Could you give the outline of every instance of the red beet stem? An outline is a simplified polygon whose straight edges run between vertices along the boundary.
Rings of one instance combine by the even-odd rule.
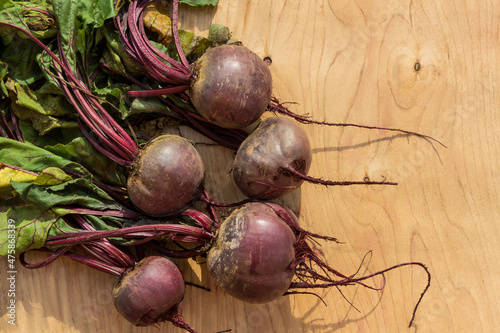
[[[105,257],[110,257],[113,262],[118,266],[127,268],[133,266],[136,260],[133,255],[118,248],[114,245],[106,238],[104,238],[94,241],[95,246],[102,248],[107,254]],[[90,224],[81,216],[77,215],[72,215],[74,220],[78,226],[84,230],[93,231],[97,230]]]
[[[143,11],[147,4],[151,2],[150,0],[140,2],[136,0],[132,0],[129,5],[126,16],[128,32],[120,20],[125,20],[125,12],[121,12],[118,16],[116,22],[119,31],[127,51],[133,58],[147,70],[149,75],[162,83],[187,86],[190,80],[189,67],[188,63],[180,63],[161,52],[155,47],[149,41],[144,30],[143,19]],[[168,62],[169,66],[156,57],[156,55]],[[177,15],[174,8],[175,15]]]
[[[49,253],[51,253],[49,257],[45,259],[33,264],[29,263],[25,260],[25,256],[26,252],[21,253],[19,257],[22,265],[26,268],[31,269],[35,269],[43,267],[49,264],[61,256],[64,256],[81,263],[109,274],[117,276],[120,276],[125,270],[119,267],[114,267],[106,264],[100,261],[89,258],[78,254],[72,253],[67,253],[70,247],[66,247],[53,251],[43,248],[30,251],[39,251]]]
[[[180,215],[184,215],[192,218],[193,219],[206,230],[209,232],[211,232],[213,228],[212,227],[214,221],[209,217],[205,214],[197,210],[192,209],[188,209],[183,211]]]
[[[159,232],[164,232],[171,233],[179,237],[190,236],[202,243],[210,240],[215,237],[213,234],[209,233],[202,229],[196,227],[172,224],[157,224],[153,225],[147,225],[137,226],[105,231],[95,231],[77,232],[70,234],[56,235],[47,237],[45,246],[54,246],[78,244],[101,238],[116,237],[130,238],[139,237],[147,237]]]
[[[85,86],[72,70],[62,48],[60,33],[57,35],[60,57],[60,59],[45,45],[28,31],[23,28],[10,23],[0,22],[0,24],[9,26],[17,29],[21,31],[50,55],[55,64],[56,75],[52,74],[48,71],[46,72],[54,78],[68,99],[73,105],[86,124],[121,158],[127,161],[131,162],[138,156],[139,148],[134,141],[106,111],[92,94],[88,87]]]
[[[177,52],[182,63],[186,68],[190,68],[190,66],[183,51],[180,40],[178,29],[178,12],[179,0],[173,0],[172,26],[172,32]]]
[[[165,95],[177,93],[185,91],[188,87],[188,85],[179,85],[181,86],[177,86],[157,89],[145,90],[131,91],[127,92],[127,95],[131,97],[149,97]]]

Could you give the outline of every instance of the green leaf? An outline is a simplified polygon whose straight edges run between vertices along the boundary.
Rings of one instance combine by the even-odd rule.
[[[78,9],[77,16],[79,20],[82,24],[82,26],[87,26],[91,25],[95,28],[98,28],[104,25],[106,20],[110,19],[116,16],[115,6],[113,0],[78,0]]]
[[[2,0],[4,1],[0,1],[0,22],[8,23],[16,25],[25,29],[30,30],[26,23],[21,12],[20,8],[13,2],[8,0],[8,1]],[[10,44],[14,37],[18,34],[22,34],[20,31],[12,27],[6,25],[0,24],[0,35],[5,46],[6,45]]]
[[[64,156],[73,161],[84,166],[87,169],[92,171],[93,175],[99,177],[102,181],[119,186],[125,186],[126,182],[125,171],[118,165],[110,160],[99,152],[96,148],[94,148],[86,138],[79,137],[66,144],[57,144],[53,146],[47,146],[45,149],[60,156]]]
[[[108,52],[107,58],[103,60],[106,63],[112,68],[120,73],[132,75],[144,74],[143,70],[136,62],[126,51],[121,40],[120,36],[116,30],[115,25],[111,23],[106,24],[102,30],[103,35],[106,40],[106,44]],[[125,70],[121,71],[123,67]]]
[[[7,79],[6,83],[6,87],[9,92],[12,108],[15,114],[22,120],[30,120],[34,129],[38,131],[40,135],[44,135],[57,128],[64,128],[69,129],[78,128],[78,124],[74,119],[74,109],[64,96],[51,94],[43,94],[38,91],[34,92],[27,86],[21,84],[13,80]]]
[[[8,67],[6,62],[0,61],[0,96],[8,97],[8,91],[5,85],[4,80],[4,79],[8,73]]]
[[[54,145],[59,144],[57,143],[65,144],[78,137],[83,134],[79,131],[70,131],[60,128],[54,129],[47,133],[42,136],[33,128],[31,121],[27,120],[20,120],[19,125],[24,141],[31,144],[42,148],[47,146]]]
[[[5,206],[0,206],[0,255],[5,256],[9,254],[16,255],[31,249],[41,248],[44,245],[50,229],[60,218],[58,215],[51,211],[43,211],[34,205],[26,204],[14,206],[9,207]]]
[[[193,62],[203,55],[207,49],[213,46],[213,42],[203,37],[197,36],[190,32],[184,30],[180,30],[179,35],[181,43],[182,48],[187,58],[190,62]],[[170,48],[173,46],[171,42]]]
[[[74,68],[76,60],[75,47],[76,41],[75,41],[78,22],[76,18],[78,9],[78,5],[77,0],[53,0],[52,2],[55,16],[57,21],[62,49],[67,58],[71,68]]]
[[[105,21],[116,16],[113,0],[52,0],[54,11],[61,37],[61,42],[63,51],[68,59],[71,68],[75,69],[77,61],[76,54],[77,49],[83,55],[87,56],[91,51],[94,44],[98,42],[96,30],[104,25]]]
[[[44,3],[38,5],[33,2],[28,2],[25,7],[22,8],[22,14],[27,25],[30,29],[30,31],[36,38],[41,39],[45,39],[52,38],[56,37],[57,33],[57,28],[54,19],[44,14],[30,8],[31,7],[39,8],[39,9],[47,11],[52,11],[52,7]]]
[[[49,165],[61,168],[67,168],[67,164],[77,166],[79,169],[74,171],[86,175],[90,170],[94,176],[104,182],[118,186],[125,186],[126,182],[126,170],[122,167],[112,161],[100,152],[82,135],[80,131],[65,131],[55,130],[43,136],[34,131],[30,123],[26,121],[20,121],[20,127],[25,142],[31,145],[19,143],[9,142],[11,148],[6,148],[5,153],[9,152],[16,152],[16,149],[22,149],[29,153],[22,158],[31,159],[37,154],[53,154],[52,158],[56,157],[63,158],[56,163]],[[22,163],[25,161],[21,160],[19,161],[12,161],[8,164]],[[0,161],[3,161],[2,156],[2,152],[0,152]],[[41,172],[38,169],[30,171]]]
[[[0,137],[0,161],[3,163],[19,167],[25,170],[33,172],[40,173],[44,170],[50,167],[56,167],[65,170],[70,170],[81,175],[90,175],[90,173],[82,166],[66,158],[59,156],[39,147],[33,145],[12,140]]]
[[[9,76],[10,78],[15,80],[24,85],[30,84],[41,78],[43,75],[38,63],[37,59],[43,50],[41,48],[30,40],[24,39],[14,35],[13,38],[9,45],[0,48],[0,58],[7,65]]]
[[[218,0],[179,0],[179,2],[184,3],[191,6],[199,7],[208,5],[212,5],[214,6],[218,4]]]
[[[140,114],[152,114],[156,113],[160,114],[164,114],[169,111],[167,107],[163,104],[162,104],[160,100],[156,98],[135,98],[132,103],[131,107],[129,109],[123,110],[122,117],[124,119],[130,116]]]
[[[57,155],[47,150],[28,144],[0,137],[0,161],[5,164],[15,166],[23,170],[46,175],[32,183],[11,181],[12,188],[20,195],[24,202],[37,205],[43,211],[57,205],[76,205],[83,208],[98,210],[121,210],[120,206],[114,202],[108,194],[97,186],[92,183],[93,176],[82,166],[62,156]],[[70,146],[75,150],[79,146]]]
[[[72,180],[71,176],[67,175],[64,171],[58,168],[54,167],[49,167],[41,172],[32,183],[35,185],[43,186],[47,186],[58,185]],[[16,181],[15,179],[12,180]]]
[[[89,180],[84,178],[78,178],[58,184],[49,186],[42,186],[31,183],[24,183],[11,181],[11,185],[20,196],[24,202],[35,205],[42,211],[48,210],[50,208],[64,205],[73,207],[84,208],[95,210],[119,210],[122,208],[117,204],[102,191],[98,191],[96,187],[90,185]]]

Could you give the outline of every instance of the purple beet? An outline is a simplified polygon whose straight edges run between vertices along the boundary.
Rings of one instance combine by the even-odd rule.
[[[294,233],[288,226],[275,212],[271,206],[261,203],[251,203],[245,205],[232,213],[221,225],[217,240],[208,253],[207,266],[211,276],[217,285],[229,294],[241,300],[252,303],[262,303],[271,301],[285,294],[290,286],[295,271],[289,267],[295,257],[294,245],[295,239]]]
[[[179,212],[199,196],[205,170],[201,157],[192,144],[187,140],[181,137],[167,134],[159,136],[151,140],[140,153],[128,178],[127,189],[131,200],[137,208],[150,215],[156,216],[169,215]]]
[[[298,224],[298,219],[290,210],[275,203],[253,202],[244,205],[232,213],[220,226],[217,239],[208,252],[207,268],[216,285],[235,298],[252,303],[263,303],[272,301],[284,295],[297,294],[309,294],[318,295],[307,290],[319,288],[326,288],[358,284],[370,289],[377,289],[363,282],[376,276],[382,275],[394,269],[406,266],[419,266],[425,270],[428,276],[427,284],[413,311],[410,327],[414,319],[416,311],[423,297],[430,285],[430,273],[424,264],[417,262],[409,262],[398,264],[365,276],[356,277],[359,271],[350,275],[345,275],[330,267],[318,252],[309,245],[311,240],[320,239],[338,242],[335,238],[315,234],[302,229]]]
[[[175,325],[193,332],[182,319],[179,308],[179,305],[184,296],[185,284],[182,273],[174,263],[165,257],[157,256],[150,256],[142,260],[134,266],[132,270],[125,274],[121,280],[114,286],[113,293],[115,307],[120,314],[130,322],[137,326],[150,326],[165,321],[170,321]]]
[[[292,191],[303,183],[304,179],[283,172],[285,168],[290,168],[304,175],[309,171],[312,159],[312,153],[310,143],[306,133],[299,123],[287,117],[271,117],[262,121],[241,145],[237,152],[232,171],[234,182],[247,197],[257,197],[278,188],[284,188],[262,197],[268,199],[276,198]]]
[[[225,45],[209,49],[192,67],[191,82],[189,93],[192,103],[201,115],[211,122],[225,128],[241,128],[249,125],[258,120],[265,111],[271,100],[272,90],[272,76],[267,64],[252,51],[241,45]]]

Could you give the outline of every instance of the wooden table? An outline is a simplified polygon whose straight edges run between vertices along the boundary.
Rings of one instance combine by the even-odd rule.
[[[283,201],[299,212],[302,225],[309,230],[339,238],[344,244],[321,243],[326,258],[336,269],[347,274],[355,272],[367,251],[373,251],[359,273],[366,274],[403,262],[418,261],[427,265],[432,275],[432,284],[417,313],[414,328],[407,328],[415,304],[427,281],[425,272],[419,267],[406,267],[387,273],[383,291],[369,290],[359,286],[341,288],[345,300],[337,289],[318,291],[327,307],[317,297],[305,295],[290,296],[266,305],[247,305],[226,295],[212,284],[204,266],[191,261],[181,264],[187,280],[210,287],[211,292],[189,287],[182,306],[185,319],[200,332],[359,332],[491,332],[500,330],[500,270],[496,259],[500,259],[500,141],[498,133],[500,126],[500,2],[491,0],[473,1],[311,1],[232,1],[222,0],[216,8],[193,9],[181,6],[181,21],[184,27],[203,35],[211,22],[229,25],[234,36],[261,56],[271,58],[275,95],[283,101],[294,101],[293,111],[321,120],[400,128],[432,136],[445,144],[447,149],[427,140],[376,130],[304,125],[310,136],[314,154],[310,175],[335,180],[385,180],[398,182],[399,186],[373,186],[327,187],[307,184]],[[64,259],[43,269],[28,271],[17,262],[16,291],[16,327],[8,326],[6,262],[1,260],[2,282],[0,332],[181,332],[168,323],[157,328],[134,328],[113,309],[111,290],[116,278]],[[229,174],[233,153],[221,147],[205,146],[200,148],[207,167],[207,186],[215,199],[229,202],[243,198],[232,183]],[[376,278],[370,283],[379,287],[384,279]],[[185,136],[195,135],[184,129]]]

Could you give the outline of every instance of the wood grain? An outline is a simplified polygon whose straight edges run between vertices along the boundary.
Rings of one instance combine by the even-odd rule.
[[[337,236],[344,244],[321,243],[324,255],[335,268],[344,273],[354,273],[367,251],[373,251],[361,269],[364,275],[401,262],[418,261],[427,265],[432,274],[432,284],[417,313],[414,328],[407,328],[413,308],[426,282],[425,272],[419,267],[399,269],[386,274],[384,291],[375,291],[356,286],[341,288],[344,298],[337,289],[318,291],[327,306],[314,296],[290,296],[266,305],[249,305],[232,299],[213,285],[203,266],[191,261],[182,264],[187,280],[211,287],[211,293],[189,287],[182,306],[186,320],[200,332],[389,332],[491,332],[500,330],[500,267],[495,264],[500,258],[499,238],[500,234],[500,46],[500,2],[492,0],[464,1],[422,0],[380,1],[322,0],[222,1],[216,8],[200,9],[181,7],[182,27],[205,34],[211,21],[229,26],[234,36],[263,57],[271,56],[275,95],[283,101],[297,102],[293,110],[323,120],[400,128],[432,136],[446,144],[447,149],[426,140],[382,131],[306,125],[315,152],[310,175],[334,180],[387,180],[399,182],[398,186],[357,186],[328,188],[307,184],[284,200],[300,213],[302,225],[313,232]],[[169,324],[154,328],[134,328],[123,320],[112,307],[111,291],[115,278],[66,260],[61,260],[43,269],[31,271],[19,267],[16,281],[17,327],[7,325],[6,262],[1,260],[2,292],[0,296],[0,332],[181,332]],[[206,163],[208,188],[217,200],[233,201],[242,198],[228,176],[233,153],[220,147],[199,145]],[[203,140],[184,128],[182,134]],[[372,285],[382,286],[383,278],[375,278]]]

